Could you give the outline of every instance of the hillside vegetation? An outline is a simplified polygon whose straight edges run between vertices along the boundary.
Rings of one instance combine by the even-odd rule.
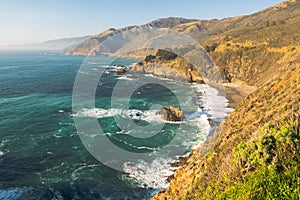
[[[177,31],[182,32],[189,35],[199,42],[210,55],[215,63],[219,68],[225,82],[235,82],[239,80],[246,82],[247,84],[259,86],[269,79],[267,78],[278,73],[279,66],[290,65],[299,62],[300,42],[300,2],[298,1],[286,1],[280,4],[249,16],[236,17],[220,20],[207,20],[195,21],[178,25],[172,28]],[[154,64],[157,61],[153,60]]]
[[[299,1],[286,1],[276,6],[250,16],[233,19],[232,28],[221,33],[204,38],[201,41],[216,63],[223,70],[226,81],[242,80],[249,84],[260,86],[258,90],[246,97],[221,125],[215,134],[210,138],[199,148],[193,151],[183,166],[175,172],[174,178],[171,182],[169,188],[158,193],[153,199],[295,199],[300,199],[300,73],[300,67],[299,44],[300,40]]]

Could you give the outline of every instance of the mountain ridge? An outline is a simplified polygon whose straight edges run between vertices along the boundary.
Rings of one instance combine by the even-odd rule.
[[[108,39],[113,36],[124,33],[126,35],[126,31],[135,30],[141,30],[145,28],[153,27],[158,28],[167,28],[174,27],[179,24],[188,23],[188,22],[197,21],[194,19],[189,19],[173,17],[168,17],[170,18],[160,18],[145,24],[138,26],[136,25],[124,27],[119,29],[111,28],[106,30],[83,41],[83,42],[73,46],[67,47],[64,51],[66,54],[71,55],[85,55],[83,56],[90,55],[95,56],[103,54],[111,53],[114,51],[113,48],[109,47],[104,47],[106,48],[100,49],[96,48],[100,43]],[[120,39],[127,40],[124,38],[118,38]]]

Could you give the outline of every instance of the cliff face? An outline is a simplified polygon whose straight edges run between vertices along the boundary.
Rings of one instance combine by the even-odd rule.
[[[246,82],[247,84],[259,86],[269,79],[269,77],[279,73],[280,66],[293,64],[299,61],[300,43],[300,1],[287,1],[280,4],[249,16],[237,17],[220,20],[195,21],[174,26],[172,29],[190,35],[193,39],[197,40],[210,55],[215,63],[219,68],[225,82],[235,82],[240,80]],[[174,61],[164,62],[153,60],[155,61],[143,63],[145,72],[153,73],[153,63],[163,64],[172,67],[174,66]],[[188,71],[190,66],[178,60],[175,61]]]
[[[155,56],[151,56],[151,55],[146,57],[145,60],[138,63],[134,66],[132,67],[131,71],[136,72],[152,74],[158,76],[164,77],[165,78],[169,78],[180,81],[194,82],[201,83],[203,82],[203,79],[200,74],[188,61],[181,57],[176,55],[172,58],[170,59],[162,58],[159,54],[159,52],[164,52],[160,50],[157,52]]]
[[[106,54],[110,55],[115,49],[114,45],[109,46],[97,46],[102,42],[115,35],[119,35],[117,39],[119,47],[126,44],[127,31],[134,32],[138,34],[143,28],[147,27],[168,28],[191,36],[194,40],[199,42],[210,55],[215,63],[219,68],[225,82],[235,82],[240,80],[252,85],[258,86],[262,84],[271,76],[278,73],[278,68],[284,64],[288,65],[297,62],[299,59],[298,53],[300,50],[300,37],[298,33],[300,32],[300,2],[296,0],[284,2],[275,6],[254,14],[246,16],[236,17],[219,20],[192,20],[180,18],[167,18],[159,19],[144,25],[138,26],[131,26],[120,29],[109,29],[84,41],[78,45],[65,49],[66,54],[81,55],[90,55],[94,56],[102,54]],[[164,61],[157,59],[153,61],[142,61],[141,65],[134,66],[134,70],[176,79],[182,79],[194,82],[202,82],[201,73],[184,61],[184,59],[176,58],[177,59]],[[125,53],[123,56],[138,58],[144,58],[148,55],[154,55],[158,50],[147,48]]]

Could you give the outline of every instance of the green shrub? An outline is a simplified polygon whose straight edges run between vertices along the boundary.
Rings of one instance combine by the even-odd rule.
[[[270,123],[265,124],[262,129],[265,134],[253,141],[245,142],[240,142],[233,150],[233,166],[235,166],[239,169],[236,173],[241,173],[240,175],[245,178],[228,181],[228,177],[233,176],[240,176],[237,174],[230,174],[226,173],[220,181],[209,184],[203,194],[197,196],[197,199],[281,199],[300,199],[300,157],[299,153],[300,149],[300,134],[299,121],[291,122],[284,117],[280,120],[282,124],[280,127],[276,127]]]

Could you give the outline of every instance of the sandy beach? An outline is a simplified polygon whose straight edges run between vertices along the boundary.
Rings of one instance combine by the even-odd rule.
[[[227,100],[228,98],[229,103],[228,107],[232,108],[236,108],[243,99],[251,93],[257,90],[257,87],[255,86],[250,86],[246,84],[241,81],[235,81],[235,83],[224,83],[223,86],[225,87],[226,95]]]

